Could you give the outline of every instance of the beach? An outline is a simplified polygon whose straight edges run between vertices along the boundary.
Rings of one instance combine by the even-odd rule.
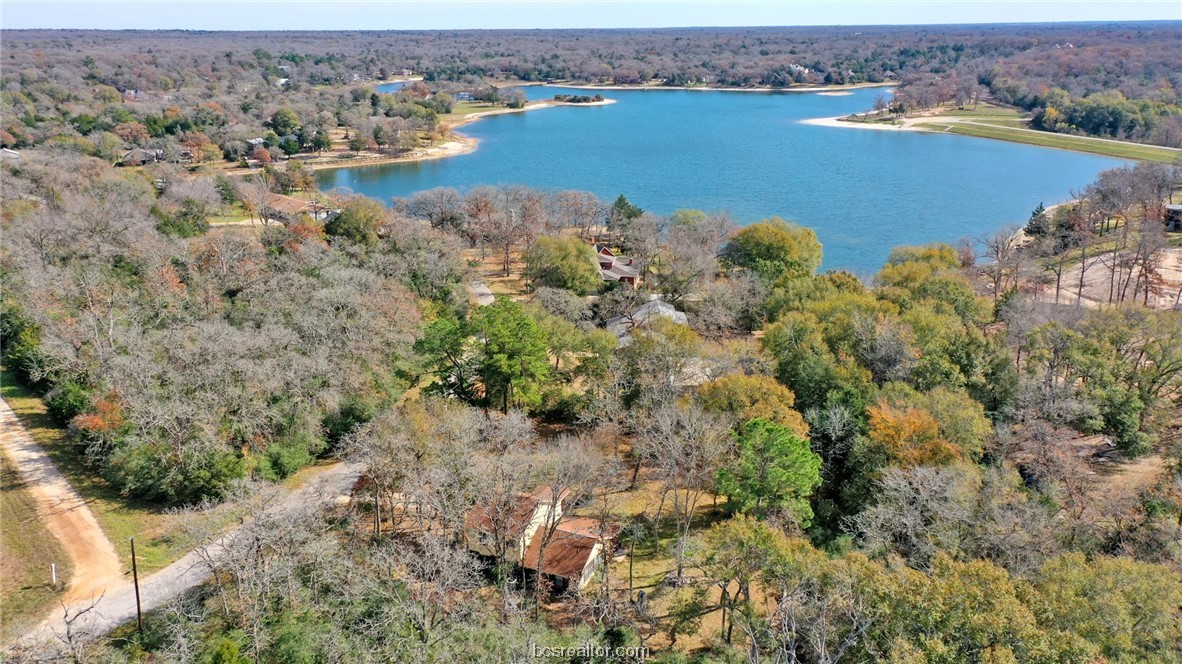
[[[780,87],[733,87],[711,86],[675,86],[653,85],[607,85],[573,84],[556,82],[543,84],[555,87],[589,90],[617,90],[621,91],[668,90],[740,92],[787,92],[810,93],[849,93],[849,91],[866,88],[889,87],[896,86],[897,82],[866,83],[851,85],[810,86]],[[529,85],[541,85],[530,82]]]
[[[395,156],[360,157],[351,159],[338,159],[326,162],[305,162],[305,167],[311,170],[325,170],[351,167],[427,161],[467,154],[477,149],[479,140],[453,130],[490,116],[523,112],[563,106],[583,107],[588,106],[603,106],[617,103],[613,98],[594,102],[576,103],[547,100],[531,102],[520,108],[501,108],[467,114],[458,119],[445,123],[443,128],[450,136],[449,140],[439,145],[413,150],[409,153]],[[242,171],[231,171],[237,173]]]
[[[843,119],[850,116],[835,116],[800,120],[801,124],[831,127],[854,128],[889,131],[894,130],[928,131],[920,128],[913,127],[904,119],[901,124],[886,124],[875,122],[848,121]],[[924,118],[925,122],[931,118]]]

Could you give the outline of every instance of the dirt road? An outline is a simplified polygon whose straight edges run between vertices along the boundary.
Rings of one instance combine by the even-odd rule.
[[[54,465],[45,450],[32,439],[8,404],[0,399],[0,446],[27,483],[27,490],[36,502],[38,511],[48,529],[61,543],[73,565],[73,573],[69,581],[65,601],[69,603],[84,602],[127,585],[115,547],[102,530],[86,503]]]
[[[140,581],[142,611],[147,612],[159,607],[173,597],[207,580],[211,574],[206,561],[217,561],[224,555],[227,546],[240,531],[235,528],[216,541],[188,554],[168,567]],[[107,588],[107,592],[96,600],[89,598],[69,605],[67,609],[73,615],[94,605],[92,609],[72,622],[69,630],[81,638],[98,636],[136,618],[135,590],[127,583]],[[298,489],[278,499],[268,512],[278,512],[309,504],[328,505],[348,496],[361,471],[361,465],[338,462]],[[20,639],[13,647],[39,651],[61,644],[60,635],[66,634],[66,622],[60,609],[37,628]]]

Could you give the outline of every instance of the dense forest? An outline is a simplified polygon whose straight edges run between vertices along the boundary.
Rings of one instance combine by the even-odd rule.
[[[540,191],[511,186],[423,191],[390,206],[337,191],[329,219],[210,228],[209,218],[242,199],[301,186],[266,173],[252,179],[186,173],[166,164],[124,169],[72,151],[33,150],[3,165],[4,296],[0,322],[4,364],[39,392],[95,474],[125,496],[181,509],[193,546],[212,540],[228,521],[244,524],[228,555],[210,563],[214,581],[182,594],[148,617],[144,629],[97,640],[73,633],[12,654],[11,661],[325,662],[330,661],[521,661],[538,647],[629,646],[668,662],[1182,662],[1182,453],[1178,437],[1182,389],[1182,313],[1144,306],[1162,288],[1155,257],[1166,243],[1162,204],[1182,183],[1178,169],[1150,163],[1107,171],[1070,205],[1033,212],[1021,244],[1013,228],[957,246],[898,247],[872,280],[820,269],[823,249],[811,230],[774,218],[737,229],[726,215],[683,209],[666,218],[578,191]],[[514,565],[513,524],[500,518],[527,496],[614,536],[610,556],[583,590],[561,588]],[[365,469],[348,506],[267,511],[264,505],[277,483],[319,459],[344,459]],[[1081,263],[1112,274],[1106,306],[1066,304],[1077,284],[1063,275]],[[483,266],[525,279],[525,288],[473,307],[465,288]],[[536,535],[538,567],[564,549],[562,521],[546,519]],[[641,278],[639,287],[603,282],[602,265],[626,259]],[[1102,465],[1142,468],[1144,481],[1125,484]],[[632,661],[637,656],[571,657],[565,661]],[[487,522],[474,537],[473,514]]]
[[[507,81],[676,86],[701,85],[780,88],[813,84],[896,83],[895,109],[917,111],[945,102],[963,103],[983,97],[1032,112],[1035,127],[1051,131],[1092,134],[1181,147],[1182,37],[1173,23],[822,28],[405,32],[269,33],[6,31],[0,49],[3,59],[0,140],[6,148],[42,145],[72,149],[116,163],[131,146],[188,154],[195,161],[238,160],[250,154],[261,138],[274,155],[321,150],[315,138],[338,126],[353,128],[362,143],[413,145],[420,132],[433,131],[437,114],[449,112],[452,94],[487,96],[489,83]],[[422,75],[440,97],[396,98],[374,94],[373,83],[404,74]]]

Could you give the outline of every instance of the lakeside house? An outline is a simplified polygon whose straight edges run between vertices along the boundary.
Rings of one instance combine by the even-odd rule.
[[[507,560],[537,575],[545,576],[559,593],[572,587],[583,590],[610,553],[619,529],[588,517],[568,517],[563,515],[564,503],[569,494],[564,491],[555,498],[550,487],[540,487],[532,492],[521,492],[505,505],[478,505],[470,511],[465,521],[465,534],[469,551],[486,558],[496,558],[498,545],[502,547]]]
[[[263,218],[276,220],[286,223],[294,222],[302,216],[307,216],[316,221],[326,221],[340,212],[316,201],[299,199],[281,194],[269,194],[263,209],[259,213]]]
[[[619,282],[635,287],[639,284],[640,270],[636,260],[630,257],[617,255],[605,246],[595,245],[601,280],[605,282]]]

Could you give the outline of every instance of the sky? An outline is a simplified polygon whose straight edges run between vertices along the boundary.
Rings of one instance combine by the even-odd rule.
[[[854,25],[1098,21],[1182,20],[1182,0],[731,0],[516,0],[203,0],[141,0],[133,2],[98,0],[0,0],[0,26],[6,29],[33,28],[248,30],[447,29],[542,28],[633,28],[704,26]]]

